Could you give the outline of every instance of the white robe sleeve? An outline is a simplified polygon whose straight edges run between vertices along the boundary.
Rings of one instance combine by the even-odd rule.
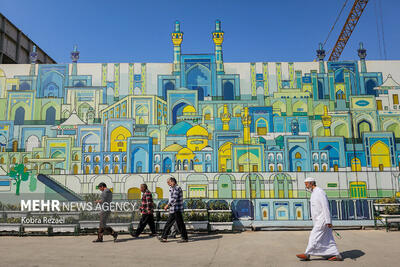
[[[328,199],[325,193],[323,192],[321,192],[319,197],[322,199],[320,199],[321,205],[321,212],[322,212],[325,223],[326,224],[331,224],[331,217],[329,208],[329,204]]]

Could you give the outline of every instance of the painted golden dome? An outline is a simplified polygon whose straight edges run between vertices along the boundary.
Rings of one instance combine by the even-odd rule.
[[[189,155],[193,154],[193,151],[186,147],[182,148],[181,150],[179,150],[178,154],[181,155]]]
[[[197,125],[193,127],[188,130],[186,134],[187,137],[192,136],[204,136],[208,137],[208,131],[204,128],[198,125]]]
[[[172,152],[176,152],[182,149],[183,147],[181,145],[177,144],[172,144],[168,146],[163,149],[163,151]]]
[[[196,110],[193,106],[189,105],[187,106],[183,109],[183,113],[195,113],[196,111]]]

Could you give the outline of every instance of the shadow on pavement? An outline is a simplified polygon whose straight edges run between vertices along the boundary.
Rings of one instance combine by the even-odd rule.
[[[359,250],[348,250],[350,251],[345,251],[340,253],[342,256],[343,260],[347,259],[351,259],[355,261],[357,259],[365,255],[365,254],[363,251]],[[312,258],[309,260],[314,261],[328,261],[326,260],[330,257],[318,257],[316,258]]]
[[[222,235],[201,235],[197,236],[191,236],[190,241],[193,242],[209,240],[218,239],[222,238]]]
[[[191,242],[204,241],[209,240],[218,239],[222,238],[222,235],[211,233],[209,234],[198,234],[190,235],[189,241]],[[156,237],[148,236],[144,235],[137,238],[132,237],[128,238],[118,238],[116,242],[116,243],[132,241],[134,240],[153,239],[151,238],[157,239]],[[171,241],[177,241],[181,239],[179,238],[172,238],[167,240]],[[113,242],[113,240],[106,240],[102,242]]]
[[[116,243],[123,242],[125,242],[135,240],[147,239],[156,238],[156,237],[149,236],[143,235],[145,236],[140,236],[137,238],[133,237],[129,238],[123,238],[125,239],[119,238],[117,239]]]
[[[210,233],[212,234],[195,234],[189,235],[189,242],[194,242],[211,240],[218,239],[222,238],[222,235],[216,234]],[[181,241],[180,237],[176,237],[178,238],[169,238],[168,241],[171,242],[179,242]]]
[[[357,260],[356,259],[361,257],[366,254],[363,251],[359,250],[350,250],[342,252],[341,253],[341,254],[343,258],[344,259],[348,259],[348,258],[353,260]]]

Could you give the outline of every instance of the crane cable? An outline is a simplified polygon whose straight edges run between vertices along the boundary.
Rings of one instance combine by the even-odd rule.
[[[324,47],[330,36],[332,32],[340,17],[344,9],[347,4],[348,0],[346,0],[343,5],[335,21],[328,34],[328,35],[323,44],[323,48]]]
[[[374,4],[375,10],[376,23],[378,42],[379,54],[381,59],[387,60],[387,56],[385,39],[384,34],[384,27],[382,11],[382,4],[381,0],[375,0]]]
[[[381,27],[382,39],[384,55],[384,59],[387,60],[386,47],[384,33],[384,27],[382,11],[382,2],[383,1],[379,0],[380,17],[381,23]]]
[[[379,19],[378,14],[377,1],[374,1],[374,5],[375,13],[376,22],[377,36],[378,42],[379,54],[381,60],[382,58],[382,52],[381,39],[379,25]]]

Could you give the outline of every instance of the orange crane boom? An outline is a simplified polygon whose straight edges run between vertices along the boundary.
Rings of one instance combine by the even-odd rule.
[[[329,61],[337,61],[339,58],[346,45],[362,14],[369,0],[355,0],[355,1],[349,15],[348,16],[344,26],[343,26],[342,30],[329,58]]]

